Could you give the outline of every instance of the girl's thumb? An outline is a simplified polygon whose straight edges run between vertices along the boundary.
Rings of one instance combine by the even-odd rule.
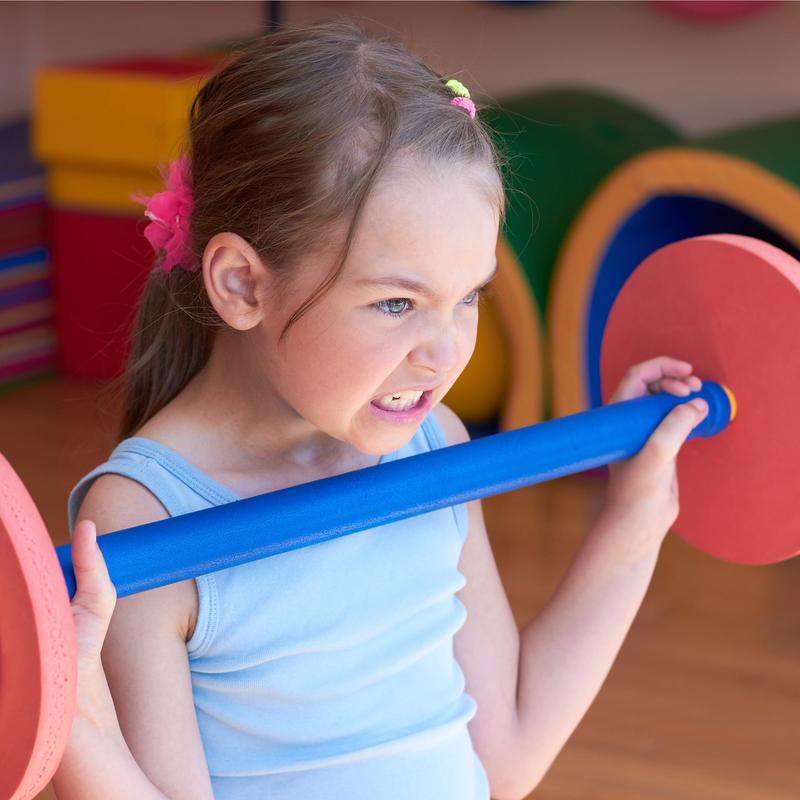
[[[666,462],[675,458],[692,430],[702,421],[708,412],[708,406],[704,400],[697,398],[686,403],[682,403],[671,410],[655,430],[645,446],[649,456],[661,462]]]
[[[71,550],[76,583],[76,591],[73,600],[101,614],[109,613],[109,606],[112,610],[116,599],[116,591],[110,580],[108,570],[97,542],[96,526],[91,520],[82,520],[76,525],[73,535]]]

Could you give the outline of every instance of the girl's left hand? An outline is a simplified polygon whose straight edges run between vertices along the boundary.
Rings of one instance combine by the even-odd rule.
[[[708,410],[705,400],[696,399],[675,408],[667,415],[635,457],[609,465],[609,484],[603,515],[612,520],[615,526],[622,525],[631,537],[629,544],[633,554],[658,547],[677,517],[679,510],[676,459],[678,452],[693,428],[704,418]],[[702,381],[692,373],[692,364],[663,356],[637,364],[627,371],[609,402],[614,403],[664,391],[683,398],[701,389]]]
[[[76,591],[71,603],[72,614],[75,626],[79,673],[90,673],[101,670],[101,651],[116,602],[116,590],[111,582],[105,562],[97,543],[96,525],[91,520],[80,520],[75,527],[71,548],[76,584]]]

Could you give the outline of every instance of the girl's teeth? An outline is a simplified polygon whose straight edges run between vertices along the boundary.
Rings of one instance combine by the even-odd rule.
[[[375,403],[380,407],[386,410],[397,411],[407,410],[417,405],[423,393],[420,391],[404,391],[396,394],[383,396]]]

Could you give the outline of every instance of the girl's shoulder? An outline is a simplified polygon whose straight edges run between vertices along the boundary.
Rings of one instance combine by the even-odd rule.
[[[70,534],[79,519],[90,519],[96,524],[98,536],[168,518],[181,509],[174,487],[164,485],[164,475],[154,469],[147,449],[140,452],[130,445],[135,442],[145,442],[144,435],[163,436],[163,427],[147,423],[132,436],[119,443],[107,460],[83,477],[71,491],[68,503],[68,511]],[[187,641],[191,638],[196,622],[198,610],[198,594],[193,580],[186,580],[145,593],[147,602],[173,621],[177,629],[184,633]],[[132,606],[141,603],[141,595],[134,595],[117,602]]]
[[[109,533],[168,518],[169,514],[159,500],[142,483],[124,475],[110,472],[102,474],[92,482],[78,508],[76,520],[88,519],[94,522],[99,536]],[[168,616],[187,641],[191,638],[197,618],[198,600],[194,581],[188,580],[166,586],[150,593],[149,604],[158,606],[158,613]],[[134,596],[117,602],[136,603]]]

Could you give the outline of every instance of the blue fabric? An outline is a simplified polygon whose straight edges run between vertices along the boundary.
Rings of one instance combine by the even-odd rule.
[[[466,582],[457,567],[467,529],[466,506],[462,504],[197,578],[199,605],[197,627],[187,646],[197,716],[217,800],[478,800],[490,798],[485,772],[472,746],[466,725],[477,709],[453,654],[453,635],[463,624],[467,613],[455,594]],[[71,492],[68,505],[69,528],[72,532],[79,506],[95,477],[110,472],[126,475],[147,487],[173,516],[240,499],[165,446],[140,436],[121,441],[107,461],[83,477]],[[382,463],[446,445],[443,433],[431,414],[406,446],[381,458]]]

